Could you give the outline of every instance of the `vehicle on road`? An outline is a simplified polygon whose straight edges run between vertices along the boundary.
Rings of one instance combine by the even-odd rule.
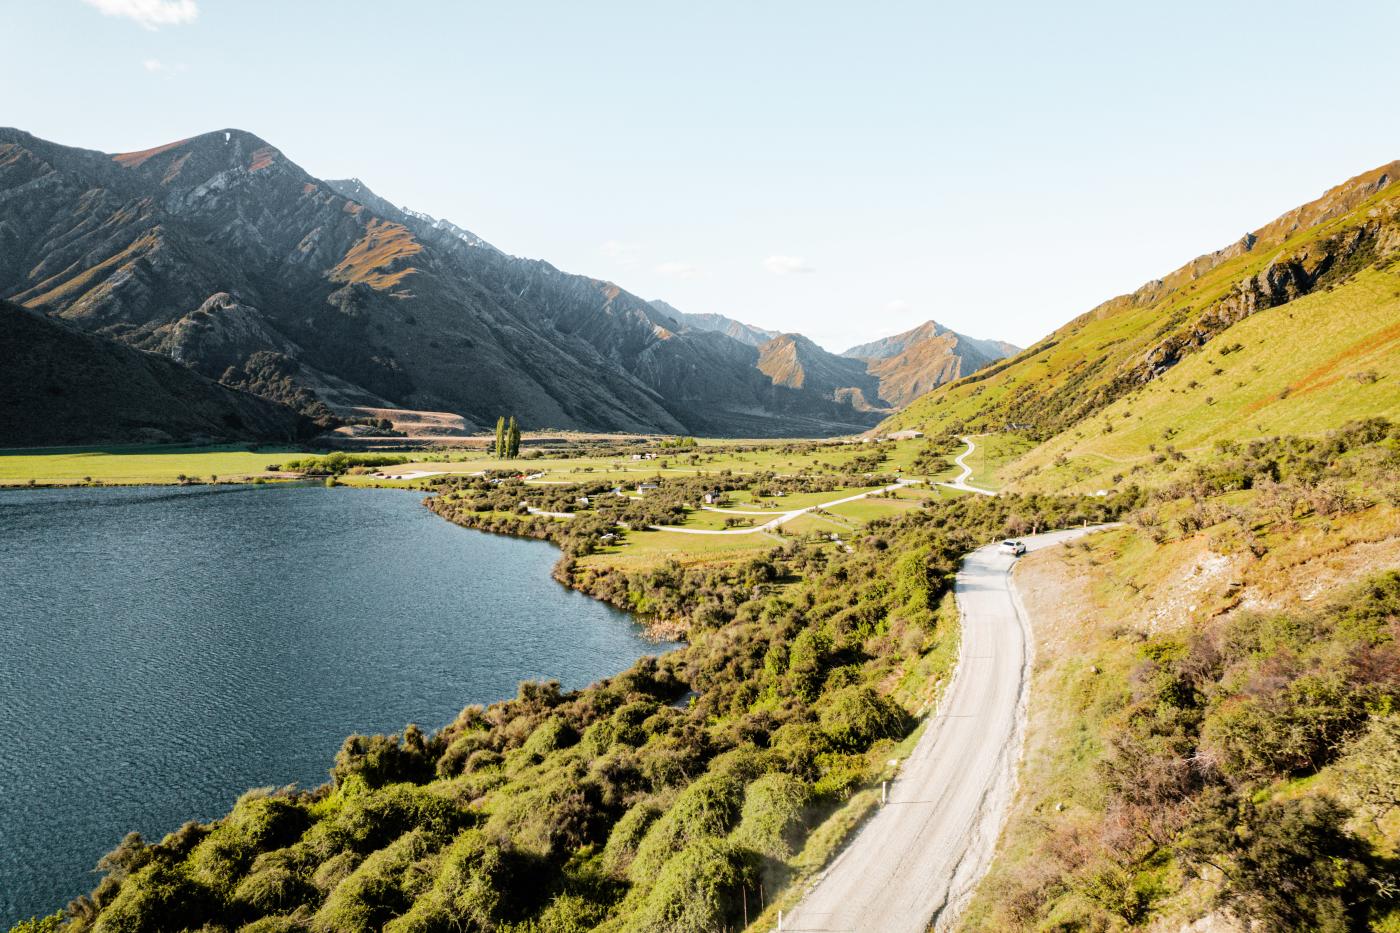
[[[1021,541],[1012,539],[1008,539],[1000,542],[1000,547],[1003,552],[1009,553],[1013,556],[1020,556],[1026,553],[1026,545]]]

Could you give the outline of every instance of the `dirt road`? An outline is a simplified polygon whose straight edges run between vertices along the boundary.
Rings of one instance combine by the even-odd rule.
[[[1015,559],[993,544],[966,556],[954,588],[963,623],[959,663],[939,708],[889,792],[888,802],[865,824],[845,850],[810,887],[797,908],[784,918],[783,931],[849,931],[855,933],[916,933],[949,927],[989,864],[1013,792],[1023,736],[1029,676],[1029,627],[1010,578]],[[1023,539],[1031,550],[1054,546],[1098,529],[1091,527],[1050,533]]]
[[[970,485],[966,482],[973,474],[972,468],[966,464],[965,460],[976,448],[971,436],[964,436],[960,438],[968,448],[955,458],[954,463],[963,471],[954,480],[936,484],[946,487],[984,495],[995,495],[994,491]]]

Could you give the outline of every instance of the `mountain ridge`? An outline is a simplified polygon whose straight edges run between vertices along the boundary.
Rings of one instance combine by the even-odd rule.
[[[107,154],[57,145],[18,130],[0,129],[0,198],[14,209],[0,228],[0,295],[143,349],[171,352],[176,339],[200,330],[197,314],[213,296],[226,295],[237,308],[217,342],[180,342],[182,361],[211,378],[258,385],[259,369],[275,363],[295,390],[336,406],[394,407],[456,412],[477,430],[511,410],[527,425],[637,432],[794,435],[850,433],[873,425],[872,415],[816,393],[771,383],[757,368],[757,350],[722,336],[657,330],[654,307],[610,282],[562,272],[547,262],[509,257],[454,225],[393,207],[357,181],[356,200],[302,170],[266,141],[238,129],[220,130],[136,152]],[[218,355],[198,351],[217,344]]]

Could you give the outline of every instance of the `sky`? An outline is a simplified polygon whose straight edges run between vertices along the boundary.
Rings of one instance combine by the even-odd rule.
[[[608,280],[686,311],[719,313],[774,330],[803,332],[833,351],[934,320],[969,335],[1029,344],[1091,307],[1229,242],[1348,177],[1400,157],[1400,69],[1395,68],[1400,3],[1380,2],[965,3],[927,2],[534,2],[299,0],[0,0],[0,121],[57,142],[111,152],[135,150],[230,126],[258,134],[318,178],[358,177],[384,198],[460,224],[508,252]]]

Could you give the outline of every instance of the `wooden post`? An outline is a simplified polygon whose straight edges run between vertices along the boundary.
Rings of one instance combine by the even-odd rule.
[[[888,781],[882,781],[882,805],[887,802],[887,793]]]

